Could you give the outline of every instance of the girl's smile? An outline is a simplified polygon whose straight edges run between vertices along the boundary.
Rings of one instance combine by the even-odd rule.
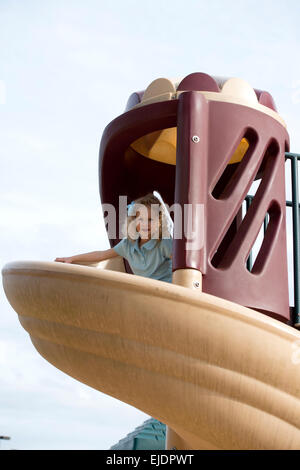
[[[151,238],[151,234],[157,233],[156,232],[159,226],[159,218],[157,217],[151,217],[151,208],[147,208],[148,215],[148,219],[145,214],[141,214],[137,212],[136,224],[137,222],[136,229],[137,231],[140,235],[142,240],[141,241],[145,242],[149,240]]]

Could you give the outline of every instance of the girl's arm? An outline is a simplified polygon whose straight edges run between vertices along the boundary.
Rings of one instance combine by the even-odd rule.
[[[112,248],[111,249],[100,251],[95,251],[81,254],[68,257],[57,258],[53,261],[66,263],[87,262],[98,262],[118,256],[119,256],[117,252]]]

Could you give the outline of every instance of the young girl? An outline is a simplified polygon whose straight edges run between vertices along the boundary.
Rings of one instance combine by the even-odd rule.
[[[55,261],[59,262],[70,263],[83,261],[86,262],[99,262],[119,255],[127,260],[134,274],[172,283],[172,239],[173,223],[161,197],[158,192],[154,191],[134,201],[127,206],[127,217],[121,232],[126,235],[117,245],[110,249],[102,251],[96,251],[63,258],[56,258]]]

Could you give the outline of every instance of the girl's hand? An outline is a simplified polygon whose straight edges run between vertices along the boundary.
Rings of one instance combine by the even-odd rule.
[[[71,257],[63,257],[59,258],[59,257],[54,260],[56,262],[71,263],[73,262],[73,258]]]

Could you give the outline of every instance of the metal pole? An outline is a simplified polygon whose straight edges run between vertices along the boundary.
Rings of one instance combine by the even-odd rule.
[[[298,155],[294,155],[291,159],[291,171],[292,193],[292,206],[293,228],[293,239],[294,261],[294,318],[295,326],[300,326],[300,315],[299,317],[300,309],[300,279],[299,275],[300,271],[300,237],[299,214],[299,200],[298,177]]]
[[[251,272],[252,266],[252,250],[251,250],[248,257],[247,262],[247,268],[249,272]],[[249,208],[252,201],[253,197],[248,195],[245,199],[246,201],[246,212],[247,212]]]
[[[293,232],[293,253],[294,289],[294,314],[293,323],[298,329],[300,326],[300,223],[299,219],[300,213],[299,214],[300,206],[299,199],[298,164],[298,160],[300,160],[300,154],[285,152],[285,158],[291,160],[291,172],[292,194],[292,201],[286,201],[286,206],[292,208]],[[245,199],[246,203],[246,212],[249,208],[254,196],[247,195]],[[252,252],[250,252],[247,262],[247,268],[250,272],[252,268]],[[267,214],[264,220],[264,232],[266,231],[269,218]]]
[[[300,154],[296,153],[286,152],[285,155],[286,158],[292,158],[296,157],[296,158],[300,159]]]

